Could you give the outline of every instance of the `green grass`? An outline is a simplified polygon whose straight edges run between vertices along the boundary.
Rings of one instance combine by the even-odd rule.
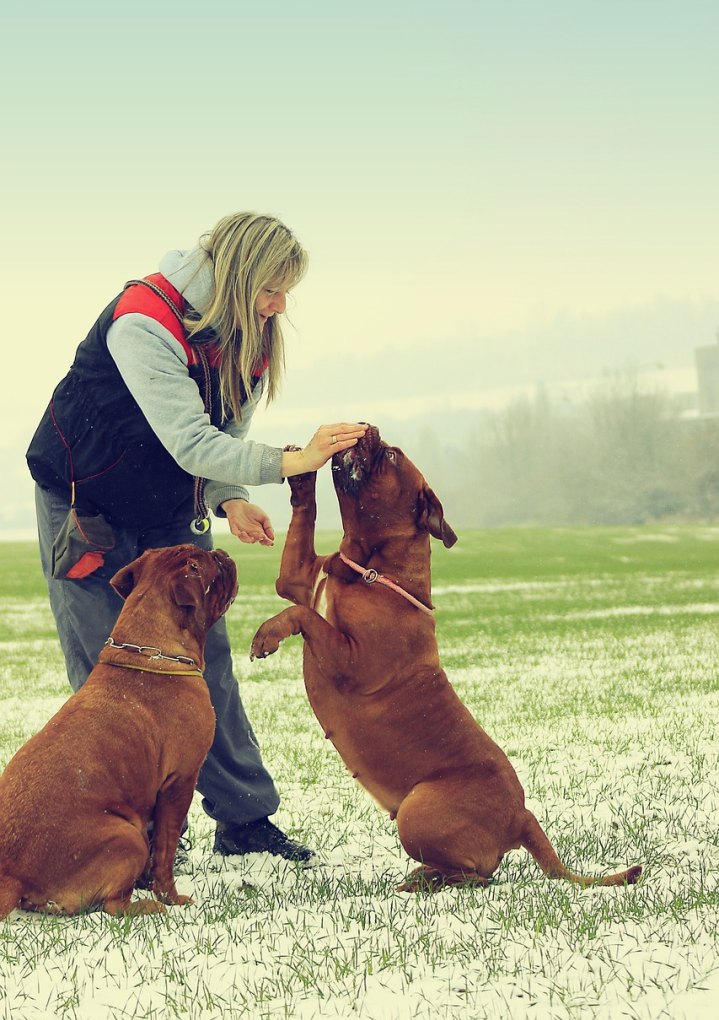
[[[259,856],[228,864],[211,855],[212,826],[197,804],[193,804],[191,872],[178,883],[197,898],[197,906],[153,918],[113,919],[98,913],[76,919],[16,914],[0,926],[0,1018],[257,1018],[363,1017],[369,1020],[458,1017],[693,1018],[707,1015],[719,989],[719,773],[716,736],[719,722],[719,527],[665,526],[621,529],[512,529],[464,534],[452,551],[433,544],[434,597],[442,662],[460,694],[484,727],[510,754],[535,812],[570,868],[593,873],[637,862],[646,866],[642,882],[632,889],[586,890],[548,881],[524,852],[508,854],[489,889],[456,888],[433,896],[405,896],[394,889],[410,866],[389,819],[355,786],[317,726],[302,691],[300,639],[291,639],[270,659],[250,664],[246,653],[256,626],[284,604],[273,594],[282,541],[272,551],[221,541],[238,559],[241,591],[228,619],[243,698],[283,798],[277,822],[318,849],[323,866],[309,871]],[[0,766],[69,694],[34,545],[0,545],[3,567],[0,585]],[[337,535],[317,538],[320,552],[336,549]]]

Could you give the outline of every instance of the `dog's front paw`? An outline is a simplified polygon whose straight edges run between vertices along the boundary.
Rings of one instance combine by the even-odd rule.
[[[179,906],[192,905],[196,901],[190,896],[178,893],[174,887],[166,889],[153,888],[153,891],[159,902],[166,905]]]
[[[290,501],[292,506],[301,506],[311,502],[314,498],[316,481],[316,471],[311,471],[300,474],[291,476],[287,478],[291,493],[291,497]],[[301,452],[302,448],[292,445],[287,445],[284,450],[290,452]]]
[[[278,634],[272,626],[272,621],[268,621],[259,628],[252,641],[250,652],[250,660],[265,658],[277,651],[281,642],[283,635]]]

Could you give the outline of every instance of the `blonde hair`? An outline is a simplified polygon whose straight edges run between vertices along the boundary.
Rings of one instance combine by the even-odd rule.
[[[300,281],[307,269],[308,255],[290,230],[274,217],[249,213],[235,213],[222,218],[212,230],[200,238],[200,246],[206,253],[213,266],[214,290],[208,309],[198,318],[189,317],[184,321],[190,337],[209,327],[216,335],[220,354],[219,375],[223,417],[230,411],[239,422],[242,416],[243,389],[247,399],[252,399],[252,377],[260,368],[266,357],[268,364],[266,394],[268,403],[276,397],[284,368],[284,343],[278,315],[270,316],[261,332],[255,309],[256,300],[263,289],[288,291]]]

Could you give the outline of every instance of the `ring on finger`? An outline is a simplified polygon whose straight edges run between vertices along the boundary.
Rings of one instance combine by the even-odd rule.
[[[336,435],[332,435],[331,440],[332,445],[336,445],[338,441]]]

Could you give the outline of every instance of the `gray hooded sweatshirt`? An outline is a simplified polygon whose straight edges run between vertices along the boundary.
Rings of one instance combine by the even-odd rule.
[[[249,499],[245,486],[281,482],[282,450],[246,439],[254,411],[264,389],[265,376],[260,379],[252,395],[242,406],[242,421],[238,423],[232,417],[219,429],[211,424],[197,386],[189,374],[186,353],[172,334],[155,320],[139,313],[129,313],[119,317],[106,334],[108,348],[128,388],[160,441],[182,469],[191,475],[208,479],[205,494],[208,505],[217,516],[225,516],[220,504],[231,498]],[[197,247],[190,251],[171,250],[161,261],[159,270],[197,311],[204,313],[212,297],[214,283],[211,265],[203,250]]]

